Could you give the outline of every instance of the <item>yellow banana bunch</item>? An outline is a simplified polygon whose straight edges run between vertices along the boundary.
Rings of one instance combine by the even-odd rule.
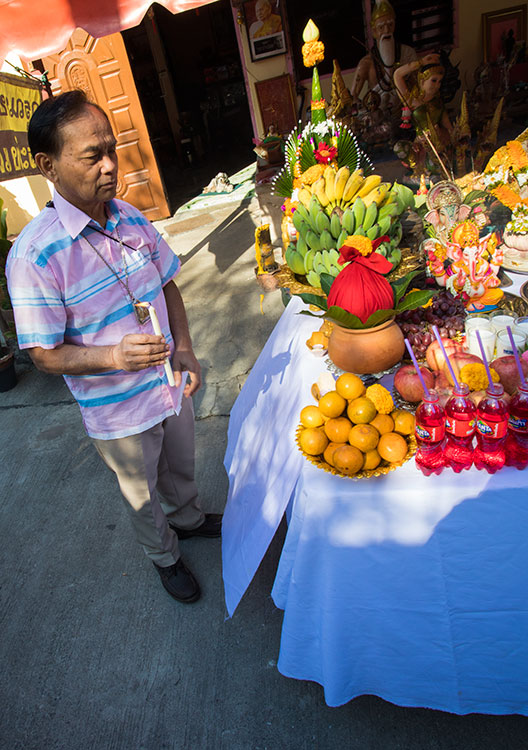
[[[343,192],[342,199],[343,203],[347,203],[352,201],[352,199],[360,188],[364,181],[363,173],[363,169],[358,169],[353,172],[349,177],[346,184]]]
[[[390,183],[382,183],[375,187],[365,195],[363,196],[363,200],[366,206],[373,202],[379,207],[387,195],[391,186]]]
[[[334,200],[336,204],[340,204],[343,196],[345,187],[350,176],[350,169],[346,166],[342,166],[337,172],[335,177],[334,196]]]
[[[324,177],[321,177],[317,180],[316,180],[312,187],[312,191],[319,201],[322,207],[324,208],[328,205],[330,201],[328,196],[326,192],[326,183]]]
[[[323,176],[325,183],[325,191],[328,198],[331,203],[335,200],[335,182],[336,172],[332,166],[328,165],[325,169]]]
[[[298,198],[301,203],[307,208],[309,208],[310,203],[312,196],[312,192],[304,187],[299,190],[298,194]]]
[[[362,185],[356,194],[356,197],[364,198],[369,192],[380,185],[382,178],[380,175],[370,175],[364,180]]]

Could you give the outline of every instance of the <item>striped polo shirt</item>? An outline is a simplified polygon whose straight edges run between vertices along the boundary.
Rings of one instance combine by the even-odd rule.
[[[116,227],[122,240],[135,250],[124,247],[130,290],[140,300],[154,304],[166,342],[174,349],[163,288],[178,272],[181,262],[160,235],[137,209],[122,201],[114,199],[106,204],[108,220],[104,228],[55,191],[52,207],[47,207],[24,228],[11,249],[6,267],[9,290],[12,302],[20,349],[38,347],[52,349],[64,343],[82,346],[116,345],[128,333],[154,333],[149,319],[143,326],[137,321],[133,306],[121,284],[85,238],[91,242],[124,281],[125,271],[120,244],[103,236],[98,229],[117,238]],[[183,388],[170,388],[162,365],[133,372],[114,370],[98,374],[75,376],[65,375],[64,379],[79,405],[87,432],[92,438],[111,439],[139,433],[159,423],[168,416],[179,412]]]

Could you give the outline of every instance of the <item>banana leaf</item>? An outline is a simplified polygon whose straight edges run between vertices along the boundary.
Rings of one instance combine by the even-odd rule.
[[[301,293],[296,296],[300,296],[301,298],[306,304],[313,305],[320,308],[321,310],[326,311],[327,309],[327,302],[326,298],[320,295],[316,295],[311,293]]]

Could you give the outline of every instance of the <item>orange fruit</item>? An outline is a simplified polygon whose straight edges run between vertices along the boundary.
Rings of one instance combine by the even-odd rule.
[[[336,418],[330,419],[325,423],[324,428],[326,434],[330,441],[338,443],[346,443],[348,439],[353,424],[345,417],[338,417]]]
[[[375,418],[377,411],[372,401],[365,397],[360,397],[350,401],[347,410],[347,415],[352,422],[356,424],[366,424],[371,422]]]
[[[332,466],[334,466],[333,455],[336,449],[344,444],[342,443],[330,442],[324,452],[323,457],[326,462]]]
[[[391,413],[391,415],[394,421],[394,431],[402,435],[409,435],[414,433],[415,423],[415,419],[413,414],[406,410],[396,410]]]
[[[323,416],[316,405],[309,405],[304,407],[301,411],[300,416],[300,421],[304,427],[318,427],[323,425],[324,421]]]
[[[334,466],[342,473],[346,475],[353,475],[360,471],[363,465],[363,453],[358,449],[349,445],[342,445],[337,447],[333,454]]]
[[[322,428],[306,428],[300,433],[299,442],[302,449],[303,450],[310,455],[318,455],[323,453],[327,446],[329,441]]]
[[[395,432],[390,432],[381,436],[377,447],[380,457],[390,463],[394,463],[402,460],[406,455],[408,451],[408,444],[403,436]]]
[[[381,461],[381,457],[376,449],[366,452],[364,456],[363,470],[371,470],[377,468]]]
[[[370,423],[373,426],[377,429],[380,435],[385,433],[394,431],[395,426],[393,418],[389,415],[383,414],[378,413]]]
[[[321,397],[318,403],[318,408],[323,415],[332,418],[339,417],[344,412],[346,405],[346,400],[335,391],[329,391]]]
[[[365,393],[366,389],[361,379],[357,375],[350,373],[344,373],[336,380],[336,392],[348,400],[352,400],[361,396]]]
[[[355,424],[350,431],[348,440],[351,445],[366,453],[376,448],[380,437],[378,430],[370,424]]]

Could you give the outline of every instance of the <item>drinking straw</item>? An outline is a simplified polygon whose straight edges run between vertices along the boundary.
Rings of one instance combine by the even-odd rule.
[[[426,396],[429,397],[429,391],[427,387],[423,378],[422,374],[411,345],[408,339],[405,337],[404,341],[418,376]]]
[[[482,341],[479,330],[475,329],[477,339],[480,349],[482,357],[483,362],[486,370],[489,386],[493,385],[493,382],[489,366]]]
[[[522,367],[516,344],[514,340],[512,331],[510,326],[506,327],[510,341],[521,381],[522,385],[526,388],[526,381]]]
[[[450,361],[443,344],[442,339],[439,333],[437,326],[433,326],[433,330],[434,334],[443,354],[450,373],[453,380],[454,385],[458,390],[459,384]]]

